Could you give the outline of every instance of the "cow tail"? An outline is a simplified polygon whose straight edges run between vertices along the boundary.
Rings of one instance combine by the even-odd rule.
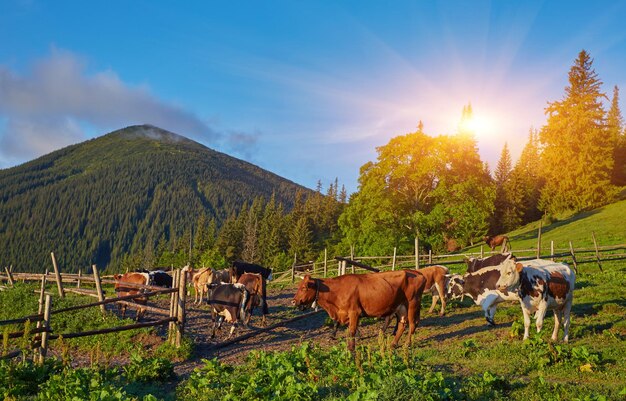
[[[245,287],[241,289],[242,291],[242,299],[239,313],[240,315],[240,319],[244,322],[245,322],[246,314],[246,307],[249,300],[249,294],[246,288]]]

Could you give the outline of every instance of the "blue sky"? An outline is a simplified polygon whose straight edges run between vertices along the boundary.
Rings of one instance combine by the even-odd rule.
[[[391,1],[227,1],[171,2],[157,1],[57,2],[0,0],[0,168],[10,167],[59,148],[133,124],[153,124],[191,138],[208,146],[251,162],[312,189],[320,179],[325,187],[336,178],[351,192],[356,191],[360,165],[376,158],[376,147],[386,144],[392,137],[413,131],[421,119],[428,134],[451,134],[456,130],[463,106],[470,101],[478,122],[476,135],[482,159],[494,167],[506,141],[516,160],[532,126],[539,129],[545,122],[544,108],[548,102],[562,99],[568,71],[581,48],[589,52],[609,98],[614,85],[626,87],[626,2],[526,1]]]

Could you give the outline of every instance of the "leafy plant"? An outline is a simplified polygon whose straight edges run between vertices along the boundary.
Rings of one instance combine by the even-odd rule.
[[[128,381],[143,382],[162,382],[173,378],[174,376],[173,366],[169,359],[161,358],[144,358],[139,353],[135,352],[131,354],[130,363],[123,367],[124,375]]]

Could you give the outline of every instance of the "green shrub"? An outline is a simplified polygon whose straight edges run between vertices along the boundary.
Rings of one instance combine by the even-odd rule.
[[[130,364],[129,363],[123,367],[124,375],[129,382],[141,382],[145,383],[152,382],[163,382],[172,379],[174,376],[173,366],[169,359],[161,358],[144,358],[139,353],[135,352],[131,354]]]

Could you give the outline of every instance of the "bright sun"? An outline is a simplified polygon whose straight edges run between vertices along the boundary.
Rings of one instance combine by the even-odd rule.
[[[494,120],[483,115],[477,115],[475,114],[470,117],[462,119],[462,120],[459,124],[459,130],[471,132],[478,137],[490,137],[494,135],[495,131],[495,127]]]

